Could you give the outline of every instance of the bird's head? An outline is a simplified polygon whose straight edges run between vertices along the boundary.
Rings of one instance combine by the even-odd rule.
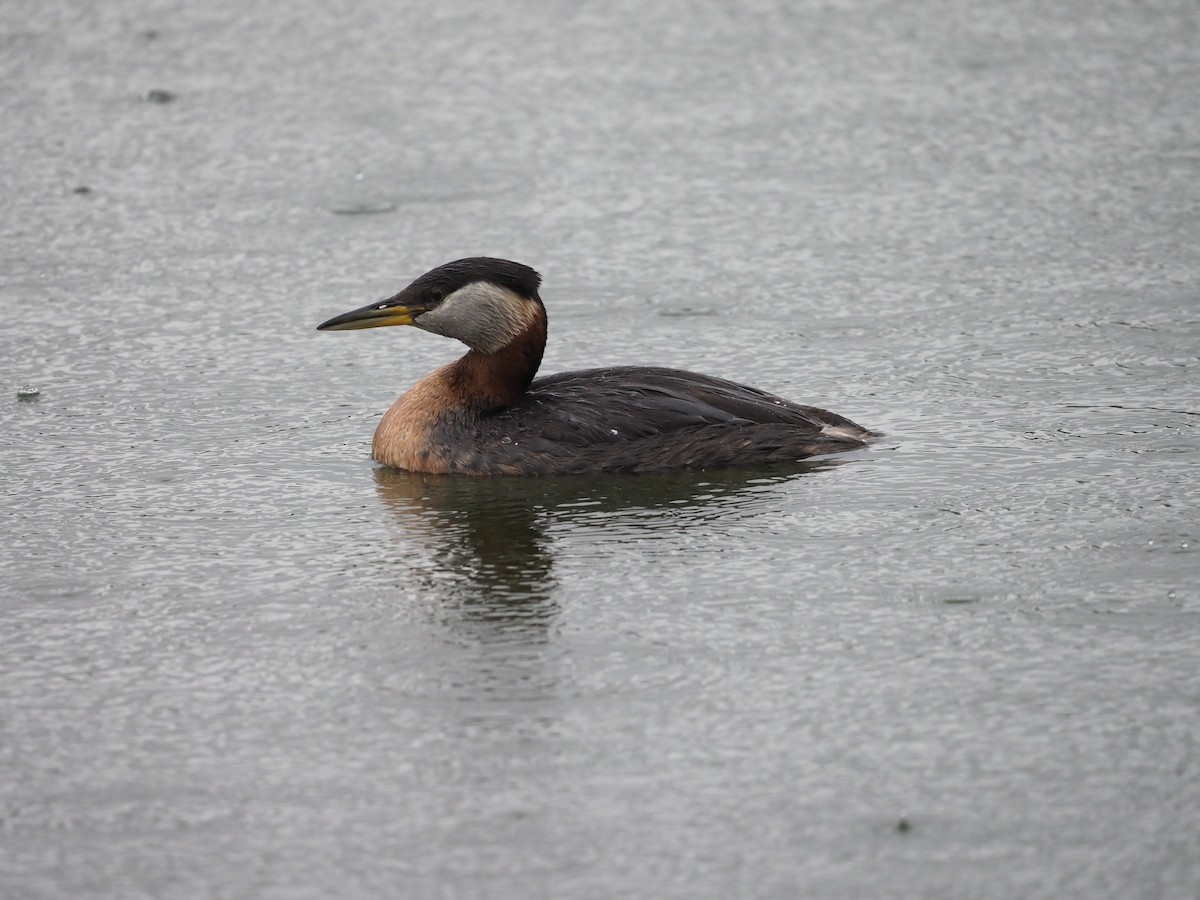
[[[444,264],[422,275],[394,296],[332,318],[318,326],[318,330],[353,330],[394,325],[412,325],[427,331],[458,339],[473,349],[485,353],[493,353],[508,345],[539,321],[544,321],[544,310],[538,294],[541,279],[536,270],[522,264],[497,258],[473,257]]]

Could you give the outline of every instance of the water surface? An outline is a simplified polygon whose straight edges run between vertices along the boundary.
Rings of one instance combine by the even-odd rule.
[[[7,897],[1191,897],[1200,878],[1200,606],[1197,501],[1200,339],[1200,19],[1193,3],[962,6],[950,3],[545,4],[60,2],[0,10],[3,229],[0,235],[0,775],[0,893]],[[318,335],[317,322],[396,290],[428,267],[474,253],[518,258],[543,272],[551,338],[544,370],[639,362],[702,370],[833,409],[888,434],[873,450],[798,468],[543,481],[446,479],[379,470],[367,459],[371,431],[394,395],[459,349],[413,329]]]

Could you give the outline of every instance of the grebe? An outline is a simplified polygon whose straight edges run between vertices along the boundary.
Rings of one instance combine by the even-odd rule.
[[[875,433],[825,409],[800,405],[739,383],[676,369],[628,366],[590,369],[534,378],[546,344],[547,318],[539,293],[541,275],[527,266],[507,260],[479,257],[450,262],[425,273],[393,297],[329,319],[317,330],[348,330],[406,324],[462,341],[470,349],[462,358],[427,375],[393,403],[374,432],[372,456],[386,466],[418,472],[478,475],[538,475],[660,471],[688,468],[717,468],[785,462],[862,448]]]

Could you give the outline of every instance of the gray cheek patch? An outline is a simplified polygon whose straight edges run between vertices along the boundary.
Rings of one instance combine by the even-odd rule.
[[[436,308],[417,317],[412,324],[424,330],[460,340],[473,349],[486,353],[496,352],[519,336],[530,324],[532,302],[494,284],[482,281],[469,284],[451,294]]]

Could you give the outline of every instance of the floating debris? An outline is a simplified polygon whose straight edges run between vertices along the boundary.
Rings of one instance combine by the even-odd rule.
[[[90,194],[92,190],[89,186],[84,185],[80,185],[73,189],[73,193],[79,195],[83,195]]]
[[[16,394],[19,401],[25,402],[36,401],[40,396],[40,388],[30,385],[25,385],[18,388]]]
[[[907,833],[912,830],[912,826],[910,822],[907,818],[900,818],[896,825],[896,831],[899,833]]]
[[[161,104],[165,104],[173,102],[177,99],[177,95],[171,91],[160,89],[152,89],[147,91],[142,95],[142,99],[147,102]]]

